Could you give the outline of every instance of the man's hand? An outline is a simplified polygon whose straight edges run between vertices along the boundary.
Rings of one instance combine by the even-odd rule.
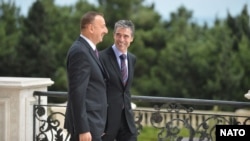
[[[92,141],[92,137],[90,132],[86,132],[86,133],[79,134],[79,141]]]

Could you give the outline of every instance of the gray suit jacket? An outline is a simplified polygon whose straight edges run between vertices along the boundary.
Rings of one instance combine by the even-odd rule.
[[[107,122],[106,129],[105,133],[115,133],[118,129],[120,125],[121,117],[121,113],[123,109],[124,106],[125,110],[125,114],[126,118],[129,128],[132,133],[136,133],[136,129],[134,121],[133,112],[131,106],[131,99],[130,88],[132,84],[134,72],[134,69],[136,61],[136,57],[132,54],[128,52],[127,54],[128,64],[128,78],[126,86],[123,85],[122,79],[122,75],[114,52],[112,48],[113,47],[110,47],[105,49],[100,52],[100,60],[107,71],[109,75],[108,86],[107,90],[108,106],[108,117]]]
[[[107,113],[106,83],[106,79],[108,79],[108,76],[105,72],[100,62],[96,56],[93,50],[87,42],[83,38],[79,37],[72,45],[69,50],[67,56],[67,64],[68,88],[68,100],[67,107],[65,115],[65,122],[64,126],[68,131],[70,133],[75,135],[86,132],[90,131],[93,136],[101,136],[104,131]]]

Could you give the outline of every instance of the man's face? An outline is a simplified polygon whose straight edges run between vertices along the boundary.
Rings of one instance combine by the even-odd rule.
[[[114,33],[114,41],[117,48],[119,50],[124,53],[128,51],[127,50],[133,40],[132,33],[131,29],[129,28],[117,28],[115,32]]]
[[[108,29],[107,29],[105,21],[103,17],[101,16],[96,16],[94,22],[90,25],[92,25],[93,38],[93,42],[96,44],[99,44],[97,43],[102,42],[104,35],[108,33]]]

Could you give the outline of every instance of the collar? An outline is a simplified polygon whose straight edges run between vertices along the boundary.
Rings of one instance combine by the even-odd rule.
[[[119,59],[119,57],[122,53],[123,54],[125,53],[120,52],[115,45],[114,43],[112,46],[112,50],[113,49],[117,59]],[[127,56],[127,52],[124,54]]]
[[[81,37],[87,41],[93,50],[96,50],[96,47],[93,42],[83,35],[81,33],[80,36]]]

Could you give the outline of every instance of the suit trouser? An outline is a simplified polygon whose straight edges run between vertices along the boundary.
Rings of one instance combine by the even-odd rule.
[[[125,116],[125,112],[123,109],[122,113],[120,127],[118,131],[117,130],[117,134],[106,134],[102,137],[102,141],[137,141],[137,134],[133,134],[131,133],[127,124],[126,118]]]

